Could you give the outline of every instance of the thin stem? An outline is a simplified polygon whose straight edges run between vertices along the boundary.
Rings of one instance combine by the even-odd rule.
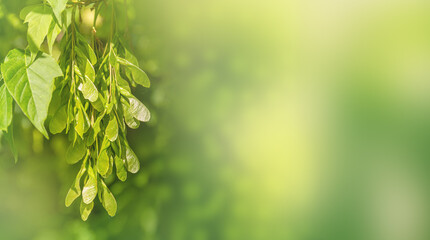
[[[75,22],[76,6],[74,6],[72,11],[71,28],[72,36],[71,45],[72,43],[71,54],[71,59],[72,57],[71,66],[71,73],[72,83],[73,93],[76,98],[76,91],[75,72],[75,67],[74,69],[75,61],[75,54],[74,50],[75,46]]]

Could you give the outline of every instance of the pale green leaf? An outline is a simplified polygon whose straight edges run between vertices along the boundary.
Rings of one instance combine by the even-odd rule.
[[[149,88],[150,86],[150,81],[146,73],[136,65],[129,61],[129,60],[119,57],[117,57],[117,61],[122,65],[126,67],[126,70],[129,71],[132,76],[133,80],[134,81],[139,84],[145,87]]]
[[[52,21],[52,22],[49,29],[47,37],[48,48],[50,53],[52,54],[53,46],[57,37],[61,31],[61,29],[55,21]]]
[[[116,214],[117,208],[117,203],[114,196],[113,195],[102,180],[100,178],[100,184],[102,188],[101,193],[99,196],[100,200],[101,201],[103,206],[106,210],[107,212],[110,216],[114,216]]]
[[[86,164],[83,164],[74,181],[70,189],[69,190],[65,199],[65,203],[66,207],[68,207],[72,204],[75,199],[81,195],[81,191],[80,182],[82,176],[86,170],[87,169],[83,166]]]
[[[82,93],[85,99],[87,99],[91,102],[96,102],[98,98],[98,91],[93,82],[87,79],[83,80],[83,83],[80,84],[78,88]]]
[[[140,167],[140,163],[137,157],[131,148],[127,145],[126,148],[126,156],[127,170],[132,173],[136,173],[139,171]]]
[[[48,2],[51,6],[54,14],[60,24],[61,24],[61,15],[64,10],[65,10],[66,6],[68,0],[47,0]]]
[[[101,175],[105,175],[108,172],[109,168],[109,157],[106,150],[105,150],[103,151],[102,151],[97,160],[97,167],[98,171]]]
[[[150,119],[150,113],[146,106],[137,99],[135,98],[129,98],[130,106],[130,110],[134,118],[135,118],[140,121],[144,122],[148,122]]]
[[[133,129],[137,129],[139,127],[140,123],[139,121],[134,118],[129,105],[130,104],[122,102],[124,118],[127,125],[129,127]]]
[[[48,138],[48,134],[44,126],[44,122],[47,116],[48,110],[52,95],[53,84],[56,77],[62,76],[62,72],[54,58],[44,53],[37,57],[31,65],[27,66],[30,62],[31,58],[29,54],[21,50],[14,49],[10,51],[1,67],[5,83],[9,91],[24,113],[38,130]]]
[[[123,159],[117,156],[115,156],[115,162],[116,170],[116,174],[119,180],[124,181],[127,179],[127,172],[125,168]]]
[[[107,172],[105,173],[107,174],[101,175],[105,178],[109,177],[112,174],[113,170],[114,160],[113,156],[109,156],[109,167]]]
[[[123,96],[128,97],[132,97],[131,92],[131,90],[128,82],[122,78],[120,73],[118,72],[120,71],[115,71],[116,78],[117,82],[117,86],[119,90],[119,91]]]
[[[83,221],[86,221],[88,218],[94,206],[94,202],[92,201],[88,204],[87,204],[82,201],[81,200],[80,211],[81,217]]]
[[[76,124],[75,129],[78,134],[82,139],[83,137],[83,135],[87,132],[90,127],[90,123],[89,118],[86,112],[80,108],[79,109],[76,115]]]
[[[111,115],[110,120],[106,128],[106,132],[105,133],[107,138],[112,142],[116,140],[118,136],[118,124],[115,116],[113,115]]]
[[[0,88],[0,130],[8,132],[7,131],[7,130],[12,121],[13,113],[13,99],[8,90],[7,89],[5,84],[2,84]]]
[[[85,204],[90,204],[94,199],[97,195],[97,190],[98,192],[97,185],[97,180],[96,176],[93,172],[93,168],[89,167],[88,172],[88,178],[86,182],[82,191],[82,199]]]
[[[51,23],[53,19],[51,8],[46,5],[39,5],[32,9],[26,16],[24,22],[28,24],[27,39],[31,49],[33,53],[37,52],[44,40],[48,33]]]

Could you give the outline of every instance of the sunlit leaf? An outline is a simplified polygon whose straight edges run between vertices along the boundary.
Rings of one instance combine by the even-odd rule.
[[[122,103],[124,118],[127,125],[129,127],[133,129],[135,129],[139,127],[140,123],[137,119],[134,118],[130,108],[129,103]]]
[[[136,173],[139,171],[140,167],[140,163],[137,157],[131,148],[127,145],[126,148],[126,162],[127,170],[132,173]]]
[[[124,160],[118,156],[115,156],[115,160],[116,174],[119,180],[124,181],[127,179],[127,172],[124,165]]]
[[[75,199],[81,195],[81,191],[80,182],[82,176],[85,172],[86,171],[85,164],[83,164],[74,181],[70,189],[69,190],[65,199],[65,203],[66,207],[68,207],[72,204]]]
[[[52,22],[49,29],[47,36],[47,40],[49,52],[52,54],[53,47],[56,39],[59,34],[61,31],[61,29],[55,21],[52,21]]]
[[[101,190],[101,194],[99,195],[100,201],[101,201],[104,208],[105,208],[107,212],[110,216],[114,216],[116,214],[117,208],[117,203],[114,196],[113,195],[102,180],[100,178],[99,181],[102,189]]]
[[[24,22],[29,24],[28,25],[27,38],[30,48],[33,53],[36,53],[40,46],[43,42],[48,33],[52,20],[53,20],[52,11],[50,7],[46,5],[40,5],[31,9],[26,16]]]
[[[146,106],[137,99],[135,98],[129,98],[130,106],[130,112],[132,113],[133,117],[140,121],[144,122],[148,122],[150,119],[150,113]]]
[[[65,10],[66,6],[68,0],[47,0],[48,2],[51,6],[54,14],[60,24],[61,24],[62,21],[61,16],[62,12]]]
[[[13,113],[13,99],[6,87],[7,86],[3,84],[0,88],[0,130],[8,132],[7,131],[7,130],[12,121]]]
[[[85,99],[87,99],[92,102],[96,102],[98,98],[98,93],[97,89],[93,83],[93,82],[87,79],[83,80],[83,83],[80,84],[78,88],[82,93]]]
[[[98,171],[101,175],[105,175],[109,169],[109,157],[106,150],[103,150],[97,160],[97,167]]]
[[[82,199],[85,204],[90,204],[94,199],[97,195],[97,190],[98,192],[97,185],[97,180],[96,176],[93,172],[93,170],[90,165],[90,167],[88,169],[88,178],[86,182],[82,191]]]
[[[110,121],[109,122],[106,128],[106,132],[105,133],[107,138],[112,142],[116,140],[118,136],[118,124],[115,116],[111,115]]]
[[[9,52],[4,63],[1,67],[5,83],[9,91],[24,113],[38,130],[48,138],[48,134],[44,126],[44,122],[47,116],[50,101],[52,96],[53,80],[57,77],[62,76],[62,72],[55,60],[50,56],[46,54],[42,54],[36,58],[34,62],[30,65],[30,55],[23,51],[15,49]]]
[[[145,87],[149,88],[150,86],[150,81],[146,73],[136,65],[129,61],[129,60],[119,57],[117,57],[117,61],[122,65],[126,67],[127,71],[129,71],[132,76],[133,80],[134,81],[139,84]]]
[[[89,130],[90,124],[89,118],[86,112],[80,108],[79,109],[76,116],[76,124],[75,129],[78,134],[82,139],[84,134],[85,133]]]
[[[80,208],[80,212],[82,220],[85,221],[87,220],[94,206],[94,202],[92,201],[88,204],[87,204],[82,201],[81,200]]]

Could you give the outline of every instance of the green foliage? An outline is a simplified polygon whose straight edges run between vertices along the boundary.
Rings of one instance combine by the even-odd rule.
[[[129,52],[118,33],[115,24],[115,10],[114,1],[83,1],[49,0],[41,4],[29,6],[21,10],[20,17],[28,25],[27,36],[28,46],[25,50],[15,49],[10,51],[1,66],[1,70],[4,80],[0,81],[0,129],[9,136],[13,147],[11,127],[13,114],[13,100],[18,105],[29,120],[45,137],[50,138],[46,126],[51,134],[66,134],[70,142],[66,155],[66,163],[75,164],[82,160],[81,167],[65,199],[65,206],[69,206],[81,195],[80,211],[82,220],[87,220],[94,206],[94,200],[97,195],[100,202],[110,216],[115,216],[117,209],[116,200],[106,184],[104,179],[112,175],[114,166],[119,180],[126,181],[127,172],[136,173],[140,168],[139,160],[127,142],[127,127],[137,128],[140,122],[149,122],[150,113],[146,106],[132,94],[130,86],[141,85],[148,88],[150,84],[147,74],[139,66],[137,59]],[[98,38],[96,32],[96,20],[103,8],[111,11],[111,30],[108,42]],[[94,22],[91,35],[87,36],[79,30],[81,12],[87,10],[94,11]],[[57,40],[59,42],[60,54],[57,61],[53,54],[53,47]]]
[[[9,92],[13,97],[24,113],[39,131],[48,138],[48,134],[44,126],[44,122],[48,113],[49,104],[51,100],[53,84],[54,78],[62,76],[62,72],[55,60],[50,56],[44,53],[39,53],[35,60],[31,62],[30,54],[26,51],[15,49],[10,51],[1,67],[4,78],[5,84]]]

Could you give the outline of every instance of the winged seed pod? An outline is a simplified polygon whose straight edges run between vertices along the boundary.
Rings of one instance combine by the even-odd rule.
[[[21,10],[20,17],[28,26],[27,35],[28,47],[24,50],[15,49],[10,51],[1,66],[1,72],[4,80],[0,80],[0,116],[0,130],[11,133],[13,101],[17,104],[32,123],[45,137],[49,138],[48,131],[52,134],[67,134],[70,143],[66,155],[66,163],[82,165],[65,198],[65,206],[69,206],[81,196],[80,211],[82,220],[87,220],[94,206],[94,201],[97,197],[110,216],[116,215],[117,205],[115,198],[103,180],[114,173],[121,182],[127,180],[127,172],[136,173],[140,167],[140,163],[127,141],[127,128],[137,128],[140,122],[150,121],[150,113],[146,106],[133,95],[130,86],[140,85],[150,87],[149,78],[139,66],[137,59],[126,47],[116,33],[114,1],[93,0],[89,1],[48,0],[40,4],[29,6]],[[86,37],[79,32],[79,15],[85,8],[95,11],[94,24],[104,8],[112,11],[111,37],[105,43],[95,35],[95,27],[89,42]],[[57,62],[51,54],[54,44],[61,33],[60,49],[61,53]],[[46,38],[49,55],[41,47]]]

